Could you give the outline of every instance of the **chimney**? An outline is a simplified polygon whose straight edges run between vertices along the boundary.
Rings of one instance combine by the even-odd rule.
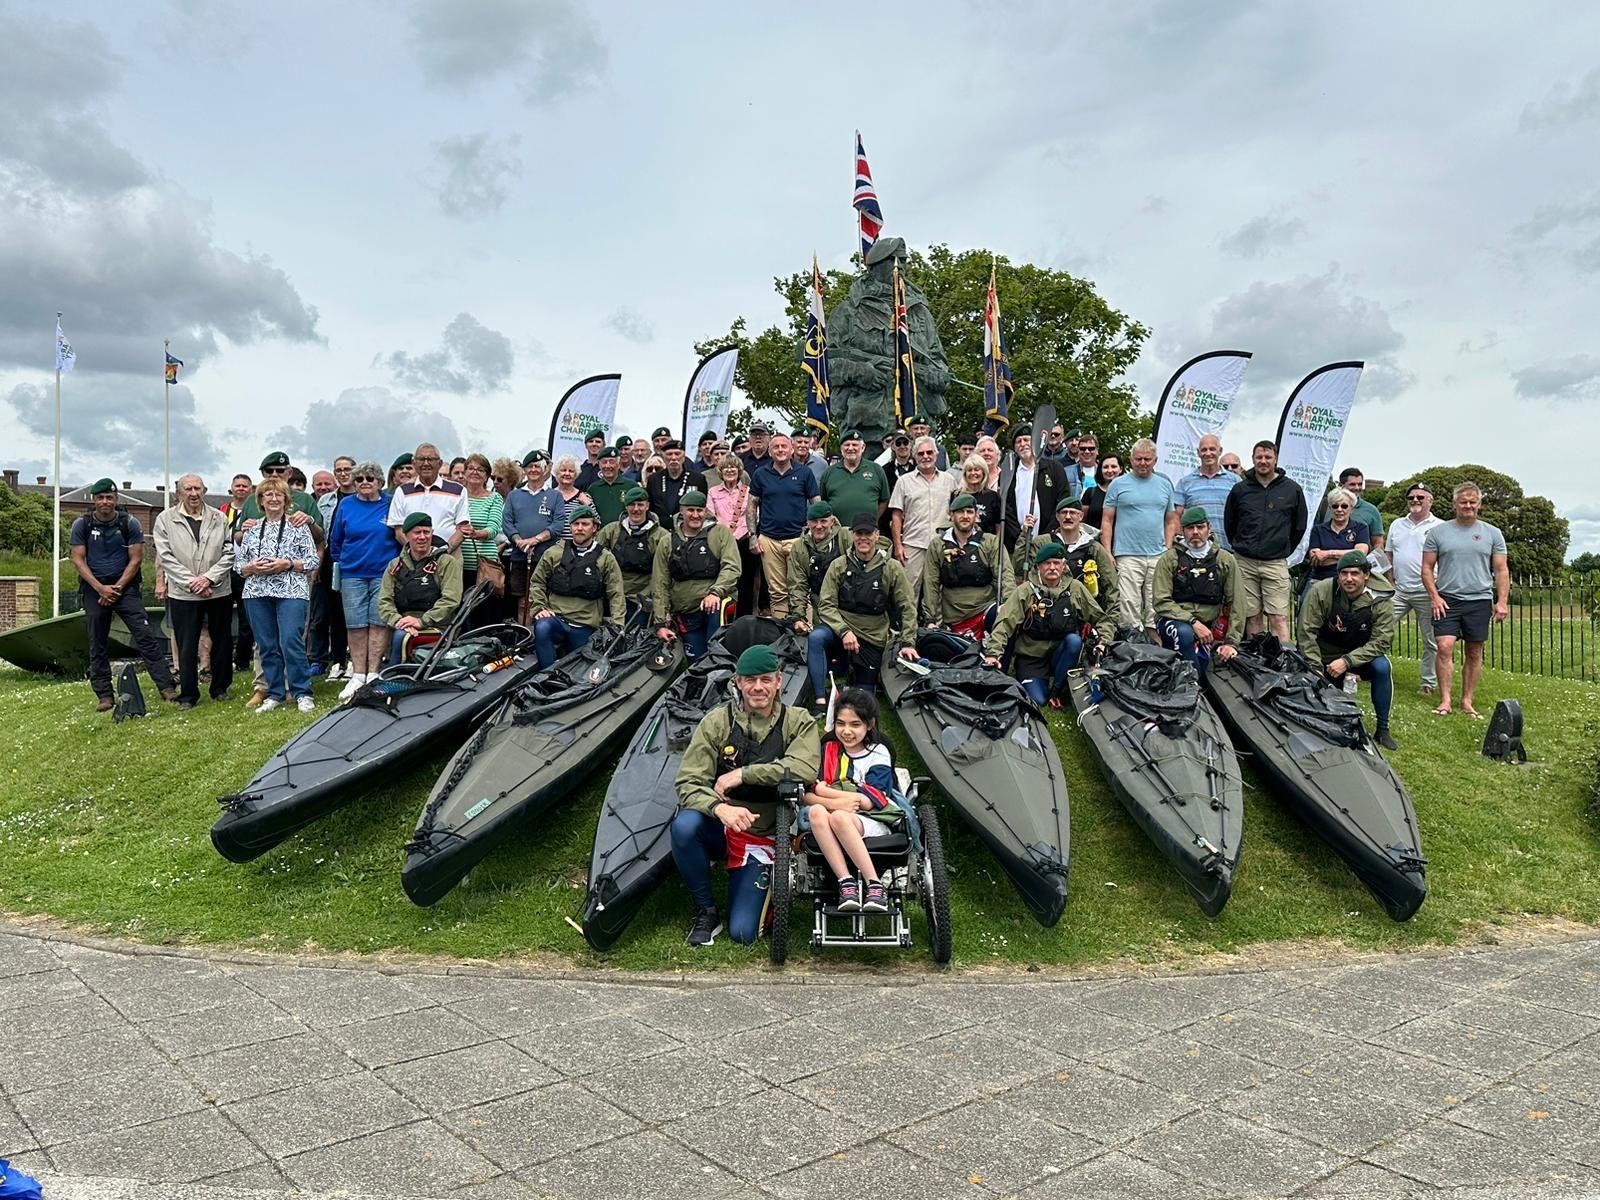
[[[42,486],[47,483],[47,477],[43,475],[36,476],[36,484]]]
[[[123,481],[121,485],[121,490],[128,491],[132,489],[132,485],[131,481]]]
[[[19,469],[5,469],[3,475],[5,486],[14,493],[18,492],[19,486]]]

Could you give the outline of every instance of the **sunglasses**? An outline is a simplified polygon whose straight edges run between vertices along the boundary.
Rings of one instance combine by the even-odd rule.
[[[1430,497],[1419,493],[1406,496],[1408,503],[1417,503],[1426,502]]]
[[[263,469],[265,474],[274,476],[279,475],[287,475],[289,468],[285,467],[270,467]]]
[[[353,481],[357,483],[371,482],[374,483],[382,482],[379,476],[369,474],[355,475]]]
[[[1341,503],[1336,503],[1328,505],[1331,510],[1348,510],[1352,508],[1352,505]]]
[[[1242,469],[1242,464],[1236,463],[1230,464],[1223,464],[1223,469],[1231,471],[1238,471]]]

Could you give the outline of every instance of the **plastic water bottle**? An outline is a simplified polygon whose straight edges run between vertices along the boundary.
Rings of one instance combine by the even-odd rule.
[[[1346,694],[1354,695],[1358,692],[1359,681],[1358,677],[1352,672],[1346,671],[1342,683],[1343,689]]]

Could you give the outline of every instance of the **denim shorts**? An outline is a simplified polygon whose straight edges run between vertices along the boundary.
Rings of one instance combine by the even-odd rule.
[[[361,579],[344,576],[341,580],[339,596],[343,606],[346,627],[350,629],[379,626],[384,624],[379,616],[378,604],[383,578]]]

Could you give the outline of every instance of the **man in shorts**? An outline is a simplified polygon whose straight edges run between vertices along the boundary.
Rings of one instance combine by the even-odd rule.
[[[1507,619],[1510,584],[1506,541],[1500,528],[1478,519],[1482,496],[1477,484],[1464,480],[1453,491],[1455,519],[1430,529],[1424,540],[1421,580],[1430,600],[1436,646],[1440,702],[1434,712],[1441,716],[1450,714],[1454,648],[1457,639],[1465,639],[1461,710],[1481,720],[1473,702],[1491,622]]]
[[[1228,494],[1224,508],[1225,535],[1239,567],[1241,607],[1244,615],[1246,636],[1260,632],[1265,623],[1285,646],[1291,642],[1289,626],[1290,592],[1288,557],[1298,548],[1307,528],[1308,512],[1303,490],[1277,464],[1277,447],[1272,441],[1260,441],[1252,450],[1253,467]]]

